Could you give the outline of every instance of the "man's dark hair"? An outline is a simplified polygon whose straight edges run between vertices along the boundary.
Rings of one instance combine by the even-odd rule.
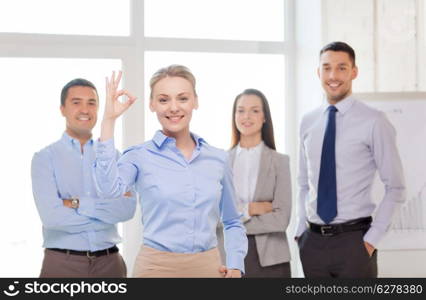
[[[353,65],[354,66],[356,66],[355,59],[355,52],[353,48],[347,44],[343,42],[337,41],[333,42],[332,42],[326,45],[321,49],[319,57],[320,55],[320,58],[322,54],[327,51],[339,51],[344,52],[348,54]]]
[[[89,87],[95,90],[96,94],[98,94],[97,90],[94,84],[91,82],[85,79],[80,78],[76,78],[67,83],[62,89],[61,94],[61,106],[65,106],[65,101],[67,97],[68,93],[68,91],[71,87],[78,86]]]

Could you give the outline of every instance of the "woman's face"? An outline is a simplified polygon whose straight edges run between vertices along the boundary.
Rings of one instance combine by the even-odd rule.
[[[187,131],[189,132],[189,126],[192,116],[192,111],[198,108],[198,101],[191,83],[186,79],[179,77],[165,77],[157,82],[154,86],[152,92],[152,97],[150,101],[150,107],[151,111],[156,112],[159,121],[163,128],[163,132],[167,135],[175,135],[182,132]]]
[[[258,96],[254,95],[242,95],[237,101],[235,116],[235,120],[236,126],[238,130],[242,136],[249,136],[257,134],[261,132],[263,124],[265,120],[263,109],[262,101]]]

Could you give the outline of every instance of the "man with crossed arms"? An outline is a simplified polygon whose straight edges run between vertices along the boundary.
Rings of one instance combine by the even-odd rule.
[[[40,277],[126,277],[126,267],[116,245],[121,241],[115,224],[132,218],[135,211],[136,199],[129,193],[118,199],[105,199],[97,196],[91,169],[95,159],[94,142],[92,138],[92,130],[96,123],[99,104],[99,100],[96,88],[92,83],[84,79],[74,79],[64,86],[61,93],[61,103],[60,110],[66,121],[66,129],[60,140],[35,153],[32,162],[32,180],[34,199],[42,221],[45,253]]]

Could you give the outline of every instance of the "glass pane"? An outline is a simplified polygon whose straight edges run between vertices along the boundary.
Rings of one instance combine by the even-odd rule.
[[[2,89],[2,108],[4,113],[0,119],[0,135],[4,144],[0,149],[0,180],[2,187],[9,187],[2,190],[3,199],[9,199],[3,203],[3,207],[0,211],[0,228],[2,228],[2,249],[0,259],[0,277],[38,277],[41,268],[42,258],[42,226],[34,202],[32,193],[30,172],[32,155],[37,151],[59,139],[65,128],[64,119],[60,113],[60,91],[67,82],[77,77],[85,78],[93,82],[97,87],[101,105],[98,115],[102,116],[105,93],[105,76],[110,74],[111,70],[117,70],[121,68],[121,61],[109,59],[66,59],[0,58],[0,81],[3,87],[8,87]],[[117,129],[117,145],[121,145],[121,128]],[[99,135],[100,120],[98,116],[98,122],[94,135],[96,139]],[[121,126],[121,121],[116,124]]]
[[[33,33],[56,34],[94,35],[115,36],[128,36],[130,33],[130,0],[75,0],[71,1],[57,0],[2,0],[0,3],[0,32]]]
[[[155,37],[195,38],[216,39],[249,40],[268,41],[284,41],[284,0],[269,0],[265,1],[259,0],[182,0],[178,1],[172,0],[145,0],[145,35]]]
[[[255,88],[261,90],[267,98],[270,105],[274,126],[276,143],[278,151],[284,151],[285,142],[284,81],[284,55],[237,54],[191,53],[152,52],[147,52],[145,56],[146,91],[145,95],[146,133],[146,139],[151,139],[156,130],[160,129],[160,125],[155,115],[148,110],[149,88],[148,84],[150,76],[159,68],[172,64],[182,64],[190,68],[197,80],[197,92],[199,100],[199,109],[194,112],[190,130],[201,136],[211,145],[225,149],[229,149],[231,137],[231,123],[232,105],[236,96],[246,88]]]

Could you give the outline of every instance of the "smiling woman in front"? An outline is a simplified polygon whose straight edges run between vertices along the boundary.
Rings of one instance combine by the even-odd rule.
[[[115,73],[107,83],[107,97],[104,118],[102,122],[101,135],[97,150],[97,161],[94,169],[99,191],[102,195],[121,195],[129,191],[134,184],[141,198],[142,218],[144,230],[142,247],[136,260],[133,275],[137,277],[240,277],[244,270],[244,260],[247,250],[247,238],[235,205],[232,175],[227,153],[211,146],[202,138],[190,132],[189,128],[193,110],[198,108],[198,101],[195,89],[195,77],[185,66],[172,65],[156,72],[151,79],[150,110],[155,112],[162,128],[154,134],[153,139],[127,149],[117,164],[113,155],[114,143],[113,138],[115,121],[136,99],[126,91],[118,91],[121,73],[115,79]],[[225,231],[226,266],[221,266],[215,231],[218,220],[222,221]],[[117,99],[124,94],[130,98],[123,103]]]

